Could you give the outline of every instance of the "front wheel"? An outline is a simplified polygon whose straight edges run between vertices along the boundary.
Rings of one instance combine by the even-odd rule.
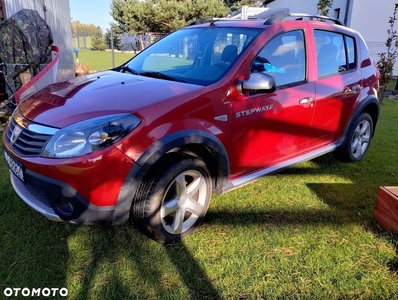
[[[370,145],[373,135],[373,123],[372,119],[368,113],[362,113],[356,120],[351,127],[348,133],[346,141],[342,147],[336,151],[339,157],[346,161],[360,161],[365,155]]]
[[[195,158],[186,158],[166,167],[161,168],[154,177],[144,181],[144,190],[138,197],[133,205],[134,219],[139,228],[148,236],[162,244],[170,244],[193,232],[207,212],[212,192],[212,183],[210,174],[204,162]]]

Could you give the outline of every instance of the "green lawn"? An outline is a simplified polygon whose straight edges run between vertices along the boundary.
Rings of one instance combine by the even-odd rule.
[[[86,71],[100,71],[112,68],[112,51],[101,51],[83,50],[81,49],[78,54],[79,63],[81,63]],[[169,57],[149,57],[144,64],[144,68],[159,71],[167,70],[171,68],[171,66],[175,65],[179,67],[186,65],[188,66],[192,64],[192,61],[183,58]],[[114,55],[115,67],[119,66],[127,61],[133,57],[134,53],[119,52],[115,52]],[[74,61],[76,64],[76,55],[74,55]]]
[[[273,176],[266,177],[242,188],[214,197],[208,213],[203,223],[194,234],[175,245],[165,248],[142,235],[129,224],[117,227],[83,226],[51,222],[25,205],[12,191],[4,161],[0,160],[0,221],[0,299],[6,287],[55,288],[68,287],[70,299],[398,299],[398,237],[380,228],[373,220],[373,213],[379,185],[398,185],[398,103],[386,99],[381,106],[381,116],[371,148],[364,160],[358,163],[341,163],[329,155],[300,165]]]
[[[81,49],[78,54],[79,63],[83,65],[84,69],[88,71],[99,71],[106,70],[112,68],[112,51],[101,51],[83,50]],[[134,53],[114,52],[114,66],[116,67],[121,65],[134,56]],[[76,64],[76,56],[74,53],[74,59]]]

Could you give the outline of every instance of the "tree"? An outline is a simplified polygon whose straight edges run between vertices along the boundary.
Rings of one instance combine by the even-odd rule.
[[[386,89],[387,84],[391,81],[393,74],[393,70],[395,61],[398,56],[398,37],[396,31],[394,28],[398,8],[398,4],[395,4],[394,12],[392,16],[389,20],[389,29],[387,30],[388,36],[385,44],[387,49],[388,50],[379,54],[380,59],[377,63],[378,68],[380,73],[380,92],[382,96]],[[384,97],[380,97],[381,102]]]
[[[111,49],[111,38],[113,38],[113,43],[114,49],[119,50],[121,50],[121,42],[120,35],[117,34],[116,35],[114,31],[112,35],[111,33],[111,29],[107,29],[105,33],[105,40],[108,48]]]
[[[330,7],[331,9],[333,2],[333,0],[319,0],[318,5],[317,3],[318,14],[321,15],[328,16],[329,10]]]
[[[115,22],[112,26],[115,32],[122,33],[139,33],[151,31],[149,26],[148,26],[150,18],[154,12],[154,5],[150,1],[146,1],[142,2],[138,0],[130,0],[126,1],[122,0],[112,0],[111,5],[111,15]]]
[[[115,32],[120,33],[124,32],[131,33],[161,32],[168,33],[176,30],[184,26],[188,23],[197,19],[207,17],[221,17],[226,15],[227,9],[222,0],[147,0],[143,1],[137,0],[112,0],[111,5],[111,15],[115,21],[114,25]]]
[[[107,48],[106,47],[104,36],[100,27],[97,27],[97,31],[96,32],[92,38],[91,43],[91,50],[103,51]]]
[[[93,24],[82,24],[78,19],[77,21],[73,21],[71,22],[71,26],[72,32],[74,36],[78,35],[80,36],[84,35],[89,36],[93,36],[97,31],[97,27]]]

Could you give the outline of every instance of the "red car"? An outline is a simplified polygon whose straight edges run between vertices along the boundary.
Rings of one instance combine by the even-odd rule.
[[[16,192],[28,205],[52,220],[79,223],[97,223],[120,224],[132,217],[136,225],[146,234],[161,243],[171,243],[192,232],[206,213],[212,193],[223,193],[281,169],[333,151],[347,161],[359,161],[364,157],[372,139],[379,114],[377,69],[360,34],[330,18],[283,14],[264,20],[228,20],[224,19],[201,21],[174,32],[146,49],[118,68],[50,85],[21,103],[17,108],[3,137],[5,159],[11,171],[11,182]]]

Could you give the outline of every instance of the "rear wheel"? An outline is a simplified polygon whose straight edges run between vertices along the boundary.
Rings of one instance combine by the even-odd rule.
[[[135,222],[140,229],[147,235],[153,239],[163,244],[169,244],[174,242],[193,232],[203,218],[207,211],[212,193],[212,185],[210,173],[203,161],[195,158],[185,158],[161,169],[153,178],[149,178],[143,182],[142,192],[136,198],[133,209]]]
[[[356,120],[351,127],[348,134],[345,144],[341,148],[337,150],[338,157],[346,161],[360,161],[365,155],[368,149],[372,139],[373,135],[373,123],[372,119],[368,113],[362,113]]]

